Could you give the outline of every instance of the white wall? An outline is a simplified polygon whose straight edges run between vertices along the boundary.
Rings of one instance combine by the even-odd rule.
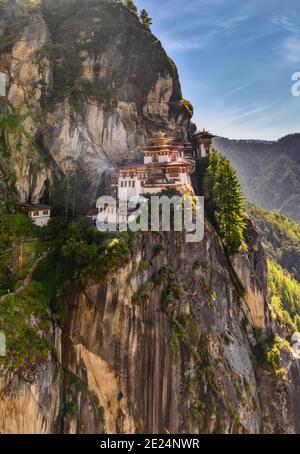
[[[206,150],[203,144],[201,144],[201,157],[206,157],[207,155]]]
[[[49,223],[50,219],[50,216],[45,216],[41,217],[33,217],[32,219],[35,224],[36,225],[41,227],[45,226]]]
[[[129,178],[119,178],[118,183],[118,196],[120,200],[129,200],[130,198],[138,196],[142,191],[141,182],[138,177],[134,177],[133,179]],[[133,181],[134,183],[134,187],[132,187],[132,186]],[[123,187],[121,186],[122,184],[123,182]],[[130,183],[131,185],[130,187],[129,185]]]
[[[167,163],[171,162],[171,158],[168,156],[159,156],[159,162],[162,163],[169,162]]]

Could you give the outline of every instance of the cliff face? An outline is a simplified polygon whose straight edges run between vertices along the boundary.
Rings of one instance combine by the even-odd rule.
[[[95,281],[89,280],[68,294],[68,308],[62,332],[56,330],[56,358],[11,375],[1,387],[0,432],[53,433],[280,433],[292,433],[297,430],[296,418],[299,413],[295,397],[297,378],[296,367],[290,369],[294,385],[260,366],[255,351],[257,343],[256,334],[259,328],[266,334],[271,332],[266,295],[267,290],[265,257],[252,226],[248,225],[247,234],[249,253],[237,256],[233,264],[228,261],[218,237],[211,225],[206,223],[204,242],[196,244],[186,243],[182,233],[157,234],[147,233],[136,237],[134,248],[136,252],[128,265]],[[282,364],[287,366],[291,356],[282,357]]]
[[[123,158],[139,144],[143,144],[155,129],[167,130],[175,136],[185,138],[191,114],[181,103],[182,96],[176,68],[163,49],[160,43],[130,10],[112,0],[44,0],[40,2],[12,1],[3,0],[0,5],[1,11],[0,34],[1,38],[0,70],[7,75],[8,84],[6,112],[14,110],[20,114],[22,126],[17,137],[7,132],[5,136],[5,147],[11,157],[11,164],[16,175],[16,187],[23,200],[37,201],[45,196],[55,177],[80,175],[87,202],[91,206],[101,182],[101,175],[106,167]]]
[[[205,238],[200,244],[188,244],[181,233],[137,235],[131,260],[127,265],[98,279],[75,283],[66,295],[67,312],[59,329],[56,318],[52,317],[52,349],[47,359],[9,372],[2,366],[0,370],[0,433],[258,433],[299,432],[299,412],[295,395],[299,388],[297,369],[294,365],[289,369],[290,355],[286,353],[277,361],[291,372],[289,382],[262,366],[258,352],[260,335],[269,336],[276,328],[271,324],[268,310],[266,261],[257,233],[249,221],[246,233],[248,251],[229,260],[213,227],[206,221]],[[191,114],[181,103],[181,93],[176,68],[166,55],[159,42],[128,9],[113,1],[97,0],[32,1],[2,0],[0,4],[1,70],[8,74],[8,97],[1,107],[6,113],[6,123],[0,143],[0,191],[7,195],[9,185],[15,185],[23,199],[35,201],[43,197],[59,178],[73,176],[80,180],[81,190],[90,205],[97,192],[103,170],[126,155],[138,144],[144,143],[154,130],[162,129],[182,138],[186,136]]]

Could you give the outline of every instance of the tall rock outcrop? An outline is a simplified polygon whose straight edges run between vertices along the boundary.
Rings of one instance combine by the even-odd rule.
[[[252,226],[248,225],[247,236],[248,254],[236,255],[234,265],[228,259],[218,236],[212,226],[206,221],[204,240],[200,243],[186,243],[183,233],[173,232],[165,234],[147,233],[136,235],[131,258],[128,264],[95,280],[89,279],[73,284],[64,297],[67,309],[61,331],[56,328],[52,343],[56,345],[56,353],[47,360],[7,374],[2,367],[1,375],[0,432],[33,433],[224,433],[292,433],[298,431],[299,410],[296,397],[298,380],[296,363],[292,363],[290,353],[282,351],[279,367],[286,367],[285,376],[263,363],[261,337],[271,338],[274,329],[269,320],[269,310],[266,301],[267,290],[265,257]]]
[[[276,433],[292,433],[298,430],[299,412],[295,398],[296,367],[292,367],[290,380],[262,366],[260,338],[271,336],[275,328],[269,320],[265,257],[257,235],[250,222],[246,233],[247,251],[229,260],[214,228],[206,221],[204,241],[194,244],[185,243],[183,233],[158,234],[154,233],[137,234],[129,264],[98,278],[73,281],[65,293],[66,314],[58,329],[56,316],[51,318],[51,350],[46,358],[10,371],[2,364],[0,371],[0,433]],[[182,97],[176,69],[157,40],[132,12],[112,0],[13,1],[1,0],[0,4],[1,70],[8,75],[7,102],[1,105],[6,119],[0,130],[0,174],[12,177],[1,181],[0,189],[5,195],[13,184],[24,200],[37,200],[46,196],[58,179],[75,177],[80,181],[82,192],[91,204],[97,193],[103,170],[125,156],[159,128],[182,138],[186,136],[192,114],[181,102]],[[280,363],[288,368],[291,357],[286,351]],[[31,317],[28,322],[38,326],[38,321]]]
[[[10,153],[12,166],[16,175],[16,187],[23,200],[37,201],[47,194],[55,176],[79,175],[82,182],[81,192],[86,193],[86,203],[91,205],[96,195],[104,169],[127,156],[138,144],[143,144],[156,129],[166,130],[176,137],[185,138],[192,113],[181,103],[182,95],[176,67],[166,54],[159,41],[139,20],[135,14],[114,0],[44,0],[36,2],[2,0],[0,5],[1,11],[0,36],[0,70],[6,74],[8,82],[6,111],[15,111],[20,114],[22,126],[17,137],[7,132],[5,136],[5,148]]]

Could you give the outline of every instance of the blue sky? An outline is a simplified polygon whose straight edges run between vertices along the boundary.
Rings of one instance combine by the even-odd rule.
[[[291,93],[292,81],[292,74],[300,71],[300,0],[134,0],[139,9],[146,8],[153,19],[152,31],[160,39],[166,50],[178,66],[184,98],[191,100],[195,110],[194,119],[199,129],[204,127],[216,134],[232,138],[259,139],[277,139],[291,132],[300,132],[300,97],[293,97]]]

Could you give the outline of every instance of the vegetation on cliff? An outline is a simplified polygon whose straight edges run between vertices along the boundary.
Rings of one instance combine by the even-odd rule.
[[[0,100],[0,214],[6,213],[14,210],[18,205],[18,195],[16,189],[16,176],[11,161],[11,156],[9,148],[6,141],[7,135],[8,133],[20,134],[20,131],[23,132],[21,116],[15,112],[7,113],[7,105]]]
[[[273,261],[269,260],[268,263],[268,274],[271,303],[271,307],[274,319],[277,319],[282,328],[290,335],[297,331],[300,331],[300,284],[285,270]]]
[[[26,216],[20,213],[15,215],[1,215],[0,218],[0,296],[10,291],[13,291],[24,274],[32,262],[33,259],[36,252],[36,245],[35,238],[37,231],[31,220]],[[20,267],[20,261],[21,247],[22,249],[22,267]],[[30,241],[24,243],[25,237],[30,237]]]
[[[300,330],[300,240],[300,226],[292,220],[277,213],[269,211],[247,202],[246,206],[248,215],[254,222],[259,232],[262,242],[264,248],[268,257],[268,271],[269,289],[271,301],[271,309],[273,320],[277,321],[280,327],[286,335],[290,335]]]
[[[0,296],[6,294],[8,290],[12,293],[3,297],[0,306],[0,331],[6,334],[8,354],[3,362],[14,369],[46,358],[51,349],[51,320],[56,319],[62,323],[74,283],[77,287],[87,279],[101,280],[110,272],[115,272],[129,262],[132,253],[134,237],[128,233],[112,234],[100,233],[84,219],[80,219],[67,227],[63,219],[56,218],[45,228],[36,228],[26,216],[20,214],[13,216],[2,216],[0,222],[0,250],[4,252],[0,258]],[[23,246],[24,262],[21,276],[19,272],[20,259],[16,260],[16,270],[12,270],[12,262],[13,250],[19,251]],[[26,286],[22,289],[22,281],[26,276],[34,262],[40,255],[41,259],[33,273],[32,277]],[[25,251],[26,247],[23,241],[27,237],[31,238],[28,244],[32,247],[31,261],[25,266]]]
[[[253,220],[259,231],[263,246],[267,254],[272,260],[276,262],[294,276],[294,278],[300,282],[300,225],[290,219],[275,212],[272,212],[247,202],[246,207],[249,217]]]
[[[244,240],[245,220],[244,204],[240,186],[238,180],[237,175],[230,162],[214,150],[209,159],[209,166],[207,172],[205,184],[206,192],[208,194],[207,203],[207,210],[217,226],[220,236],[229,254],[233,254],[237,252],[241,249]]]

